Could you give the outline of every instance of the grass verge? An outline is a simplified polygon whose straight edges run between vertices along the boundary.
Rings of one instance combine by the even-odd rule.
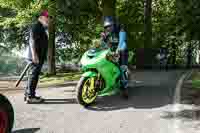
[[[192,84],[192,88],[195,89],[200,90],[200,72],[198,71],[194,71],[191,77]]]
[[[76,81],[80,79],[82,73],[78,72],[72,72],[68,73],[57,73],[56,75],[50,76],[46,75],[42,75],[40,78],[40,82],[39,85],[44,86],[48,86],[58,84],[63,84],[70,81]]]

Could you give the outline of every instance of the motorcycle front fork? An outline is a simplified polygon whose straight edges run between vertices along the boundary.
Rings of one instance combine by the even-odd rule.
[[[104,86],[100,73],[98,73],[97,78],[95,81],[95,87],[97,91],[98,89],[98,91],[102,89],[103,89]]]

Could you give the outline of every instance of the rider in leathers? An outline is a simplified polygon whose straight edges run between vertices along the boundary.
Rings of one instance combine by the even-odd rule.
[[[126,32],[124,30],[124,26],[122,25],[121,24],[119,34],[117,37],[116,35],[113,31],[113,22],[111,21],[105,21],[104,24],[104,32],[101,33],[101,47],[106,48],[112,48],[114,43],[115,45],[117,41],[117,48],[116,53],[120,55],[120,60],[119,62],[121,70],[121,83],[122,95],[124,98],[128,98],[128,91],[127,86],[128,88],[128,83],[125,72],[127,72],[128,58],[128,53],[126,41]],[[119,42],[118,40],[119,37]]]

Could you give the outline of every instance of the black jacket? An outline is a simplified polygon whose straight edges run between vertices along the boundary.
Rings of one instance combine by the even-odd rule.
[[[31,42],[30,46],[34,46],[36,50],[36,53],[38,56],[40,63],[43,63],[47,56],[48,46],[48,36],[46,32],[45,27],[38,21],[37,23],[32,26],[30,33],[30,41],[31,39],[30,43]]]

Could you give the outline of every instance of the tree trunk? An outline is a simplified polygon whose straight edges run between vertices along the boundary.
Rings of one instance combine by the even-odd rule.
[[[116,0],[104,0],[102,1],[103,9],[103,16],[115,16],[115,6]]]
[[[55,57],[55,33],[56,29],[55,24],[55,16],[53,12],[55,12],[51,9],[53,8],[49,8],[52,10],[49,11],[51,15],[49,16],[51,16],[49,22],[49,39],[48,46],[49,44],[48,51],[48,74],[51,75],[55,75],[56,73]]]
[[[147,48],[151,48],[152,44],[152,0],[145,0],[144,3],[144,47]]]
[[[175,69],[176,66],[176,45],[174,43],[172,46],[172,64]]]
[[[192,62],[192,46],[191,42],[189,42],[187,50],[187,68],[191,68]]]
[[[113,37],[117,37],[117,34],[115,33],[116,27],[116,22],[115,11],[116,7],[115,9],[116,4],[116,0],[104,0],[102,1],[103,7],[103,19],[101,20],[106,21],[104,20],[108,18],[112,19],[113,23],[114,23],[113,27],[114,29],[113,30],[114,32],[112,34]]]

